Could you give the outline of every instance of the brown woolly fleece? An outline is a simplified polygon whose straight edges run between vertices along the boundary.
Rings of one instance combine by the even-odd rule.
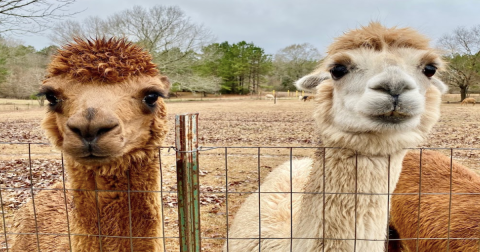
[[[123,39],[112,38],[108,40],[104,38],[96,40],[83,40],[75,37],[75,43],[68,44],[59,50],[57,54],[48,67],[48,78],[56,76],[61,76],[81,82],[100,81],[98,82],[116,83],[121,82],[132,76],[137,76],[141,74],[153,77],[157,76],[159,72],[153,62],[150,54],[139,47]]]
[[[61,183],[56,184],[51,190],[41,191],[35,197],[36,221],[31,201],[15,215],[13,228],[15,233],[30,233],[14,235],[9,241],[10,251],[37,251],[37,246],[43,251],[132,251],[163,251],[162,209],[160,187],[159,148],[167,132],[166,107],[160,96],[168,91],[170,85],[167,78],[159,75],[150,55],[137,46],[122,39],[79,40],[75,38],[75,43],[69,44],[58,51],[48,68],[49,74],[40,91],[55,98],[48,106],[42,126],[53,145],[63,151],[68,180],[65,194]],[[153,94],[159,95],[158,100],[151,104],[145,100]],[[38,227],[38,244],[36,233],[36,223]],[[95,140],[88,140],[93,135]]]
[[[467,168],[455,162],[451,163],[450,157],[437,152],[424,150],[421,154],[421,163],[419,151],[410,151],[406,156],[403,162],[403,168],[399,181],[392,197],[390,227],[397,231],[401,239],[409,239],[399,242],[391,240],[389,252],[403,251],[422,251],[426,252],[445,251],[459,252],[477,251],[480,249],[478,241],[480,226],[480,206],[479,202],[480,182],[480,176]],[[420,178],[421,180],[420,199],[418,194]],[[452,186],[452,194],[450,203],[450,182]],[[420,238],[417,250],[417,237]],[[419,205],[420,200],[420,215],[418,215]],[[451,204],[451,211],[448,210]],[[411,195],[401,195],[407,193]]]

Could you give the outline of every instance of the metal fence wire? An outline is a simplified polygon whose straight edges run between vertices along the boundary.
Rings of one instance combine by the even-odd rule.
[[[236,212],[249,195],[258,194],[258,209],[260,209],[261,197],[270,193],[278,193],[289,194],[291,204],[293,195],[312,192],[297,192],[292,190],[284,192],[258,192],[264,178],[276,167],[283,163],[310,156],[315,152],[324,154],[327,147],[270,147],[266,146],[248,147],[221,147],[217,146],[199,147],[196,138],[196,117],[184,118],[177,118],[176,131],[178,145],[159,148],[160,161],[159,166],[161,174],[160,191],[140,191],[130,190],[130,183],[127,191],[121,191],[127,193],[129,201],[132,193],[150,192],[157,194],[163,204],[162,215],[163,235],[159,237],[137,237],[132,235],[130,222],[129,236],[123,237],[129,240],[145,238],[163,240],[163,251],[222,251],[224,244],[236,239],[255,239],[262,240],[270,238],[261,237],[262,221],[259,212],[258,233],[250,238],[239,238],[231,237],[229,230]],[[10,251],[12,236],[35,236],[37,252],[42,250],[40,244],[42,236],[61,236],[68,240],[71,247],[71,237],[84,234],[75,234],[70,232],[71,218],[68,214],[69,204],[67,193],[72,189],[65,186],[69,176],[65,171],[62,153],[52,151],[51,145],[36,143],[17,143],[5,142],[0,144],[0,179],[1,231],[0,235],[1,251]],[[37,217],[39,209],[38,195],[45,191],[57,191],[64,194],[64,203],[63,210],[66,214],[63,222],[67,228],[65,233],[52,233],[37,226]],[[436,148],[427,148],[444,153],[451,158],[467,165],[474,170],[480,169],[480,149]],[[19,223],[14,223],[14,216],[18,210],[31,204],[35,221],[34,232],[16,232]],[[443,223],[450,231],[452,199],[460,194],[449,192],[434,193],[418,192],[408,194],[418,197],[418,219],[424,209],[420,209],[421,198],[435,195],[447,195],[449,199],[449,211]],[[447,237],[424,238],[418,231],[416,237],[408,239],[417,242],[424,240],[473,240],[480,244],[480,230],[476,230],[479,235],[475,238]],[[100,233],[88,236],[98,236],[100,241],[111,236]],[[324,200],[327,194],[342,194],[341,192],[320,192]],[[460,193],[463,194],[480,195],[480,191]],[[292,241],[296,238],[292,236],[270,239],[288,239]],[[62,182],[63,187],[51,188],[57,182]],[[96,189],[95,194],[112,191]],[[293,234],[292,219],[290,219],[290,234]],[[422,154],[425,148],[412,150]],[[363,194],[355,192],[351,193],[355,198]],[[290,188],[292,188],[292,173],[290,169]],[[386,237],[382,242],[389,242],[390,238]],[[359,240],[356,236],[352,238],[355,243]],[[326,240],[330,238],[324,236],[318,239]],[[387,192],[378,195],[392,195]],[[451,178],[448,186],[452,189]],[[419,184],[422,189],[421,174]],[[135,251],[131,244],[130,251]],[[421,251],[417,244],[417,251]]]

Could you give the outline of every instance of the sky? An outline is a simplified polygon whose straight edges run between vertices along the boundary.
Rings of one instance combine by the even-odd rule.
[[[75,4],[70,7],[73,12],[82,11],[72,18],[81,21],[89,16],[107,17],[113,13],[132,8],[135,4],[147,8],[155,5],[172,6],[177,5],[193,22],[204,25],[216,38],[216,42],[223,42],[236,43],[242,41],[252,42],[263,49],[269,54],[274,54],[281,49],[293,44],[311,43],[324,55],[328,46],[334,38],[341,35],[346,31],[367,25],[371,21],[377,21],[388,27],[411,27],[431,38],[433,47],[439,38],[446,34],[452,33],[455,28],[462,27],[469,28],[480,24],[480,0],[320,0],[144,0],[77,0]],[[32,45],[38,50],[52,44],[47,31],[42,34],[31,34],[15,37],[28,45]]]

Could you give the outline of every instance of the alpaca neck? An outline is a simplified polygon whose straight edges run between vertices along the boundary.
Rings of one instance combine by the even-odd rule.
[[[300,213],[295,221],[294,232],[294,238],[315,238],[317,239],[297,240],[294,244],[294,251],[320,251],[324,245],[325,251],[353,251],[354,247],[358,251],[383,251],[387,228],[389,205],[389,193],[393,192],[401,171],[401,162],[405,154],[403,150],[387,156],[367,156],[356,154],[352,150],[333,148],[325,150],[325,154],[317,155],[311,174],[306,185],[300,208]],[[360,239],[379,240],[381,241],[364,241]],[[325,241],[320,238],[325,236]]]
[[[158,154],[158,150],[142,150],[122,158],[122,160],[113,165],[98,167],[89,167],[80,164],[71,159],[67,159],[67,167],[69,174],[70,188],[79,190],[71,191],[74,198],[74,206],[72,212],[72,234],[84,234],[81,236],[74,236],[72,246],[74,251],[100,251],[100,243],[103,251],[122,251],[131,246],[129,237],[163,237],[161,230],[161,214],[162,210],[160,190],[160,174]],[[161,238],[153,239],[141,239],[135,238],[131,240],[135,251],[159,251],[164,248],[161,245]],[[118,236],[126,238],[115,238],[107,236]],[[156,191],[154,192],[134,192],[136,191]],[[98,238],[99,232],[104,237]],[[113,173],[118,170],[118,174]]]

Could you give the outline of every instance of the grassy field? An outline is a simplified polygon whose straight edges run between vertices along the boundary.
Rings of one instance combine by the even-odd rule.
[[[310,147],[315,146],[314,125],[311,116],[314,109],[314,102],[303,102],[296,99],[279,99],[275,105],[272,101],[248,99],[223,99],[192,102],[168,101],[170,131],[166,139],[162,150],[163,196],[165,208],[165,228],[167,237],[178,237],[177,228],[175,154],[169,147],[174,145],[174,114],[199,112],[199,141],[201,146],[217,148],[201,151],[199,160],[201,175],[202,248],[206,251],[219,251],[227,230],[227,222],[232,223],[234,214],[246,196],[257,189],[263,177],[275,167],[289,159],[309,156],[314,152]],[[24,187],[47,188],[57,181],[62,180],[61,154],[48,144],[40,128],[40,122],[44,112],[41,107],[27,110],[0,110],[0,174],[3,187]],[[462,106],[457,103],[444,103],[442,107],[442,117],[427,140],[421,147],[430,148],[453,148],[454,160],[480,172],[480,106]],[[30,190],[3,189],[2,193],[7,230],[11,225],[10,221],[15,211],[31,197]],[[178,251],[178,243],[174,238],[167,240],[167,251]],[[29,155],[32,160],[33,178],[28,177]],[[442,150],[445,154],[450,154],[450,149]]]

